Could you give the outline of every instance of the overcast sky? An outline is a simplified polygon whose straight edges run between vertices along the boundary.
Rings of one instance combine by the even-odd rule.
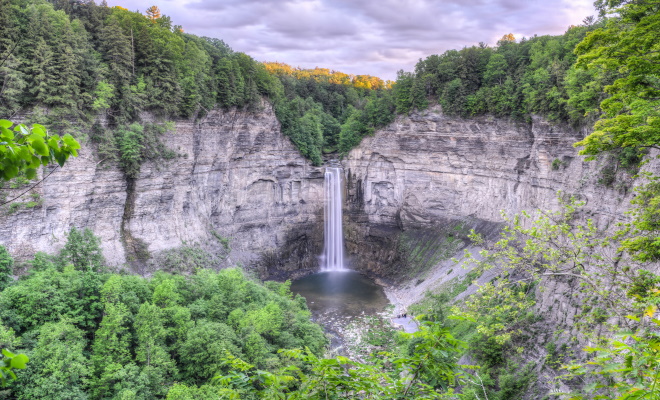
[[[596,14],[591,0],[159,0],[107,0],[110,6],[118,5],[142,13],[151,5],[157,5],[163,14],[170,16],[174,24],[181,25],[187,33],[223,39],[233,50],[244,52],[260,61],[277,61],[304,68],[324,67],[352,74],[366,74],[378,76],[384,79],[394,79],[398,70],[412,71],[418,59],[482,42],[493,45],[505,34],[513,33],[517,38],[548,34],[562,34],[571,24],[578,25],[587,16]]]

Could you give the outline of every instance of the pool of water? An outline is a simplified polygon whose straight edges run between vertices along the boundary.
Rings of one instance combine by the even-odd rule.
[[[389,302],[382,288],[367,277],[354,271],[330,271],[310,275],[292,282],[291,291],[305,297],[309,308],[312,312],[314,320],[324,326],[332,341],[331,349],[338,353],[342,353],[341,349],[345,327],[354,319],[369,316],[373,316],[385,312]]]

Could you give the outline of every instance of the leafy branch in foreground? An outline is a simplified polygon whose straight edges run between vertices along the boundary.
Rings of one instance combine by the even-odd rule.
[[[470,236],[475,243],[488,247],[481,251],[478,259],[466,252],[466,262],[476,266],[478,271],[499,270],[499,278],[480,286],[476,296],[472,296],[463,308],[454,307],[454,314],[477,322],[477,330],[492,336],[502,344],[510,339],[512,322],[521,318],[535,303],[534,289],[544,279],[558,279],[577,280],[585,298],[585,303],[594,301],[604,305],[621,319],[627,312],[622,308],[621,299],[625,297],[624,282],[631,282],[635,273],[629,268],[623,268],[621,254],[606,235],[598,230],[592,220],[588,218],[583,225],[576,218],[580,207],[585,204],[573,198],[564,200],[560,192],[559,199],[561,210],[556,212],[524,212],[511,218],[503,214],[506,223],[500,240],[489,246],[475,232]],[[587,327],[600,323],[599,316],[593,313],[586,313],[579,323]],[[607,283],[614,281],[621,283],[617,287]]]
[[[605,116],[595,124],[594,132],[574,146],[582,146],[581,154],[593,156],[600,152],[629,147],[641,148],[650,147],[658,148],[660,141],[660,82],[658,76],[660,61],[660,50],[657,32],[660,27],[660,0],[646,0],[644,1],[606,2],[603,11],[614,15],[607,22],[606,26],[589,33],[583,41],[576,47],[575,52],[579,55],[577,66],[584,69],[602,68],[619,74],[619,78],[604,89],[611,96],[600,103]]]
[[[2,354],[4,357],[0,362],[0,387],[6,386],[9,378],[16,381],[17,377],[13,371],[15,369],[25,369],[29,359],[26,355],[22,354],[17,355],[12,353],[5,349],[2,349]]]
[[[651,192],[639,197],[635,222],[611,237],[598,230],[590,219],[577,218],[583,203],[572,198],[567,201],[560,200],[562,207],[558,212],[523,213],[512,218],[505,217],[507,224],[499,241],[490,245],[473,232],[472,238],[479,244],[488,248],[480,253],[479,258],[467,254],[467,258],[482,272],[488,270],[498,271],[497,278],[481,285],[462,307],[453,306],[453,318],[463,318],[474,322],[478,332],[503,344],[511,341],[515,334],[521,334],[518,327],[531,311],[538,291],[542,291],[549,279],[561,280],[573,286],[581,308],[575,323],[582,336],[594,344],[584,349],[587,353],[563,367],[568,372],[557,378],[573,389],[570,399],[660,399],[660,320],[656,317],[660,302],[660,276],[644,269],[643,258],[630,253],[630,234],[639,234],[640,213],[654,213],[648,207],[649,200],[658,197]],[[650,190],[648,186],[641,191]]]
[[[624,227],[618,235],[626,235],[622,242],[622,249],[630,253],[634,259],[644,262],[660,261],[660,177],[647,174],[648,182],[636,188],[637,196],[630,202],[634,207],[629,213],[633,218],[632,222]]]
[[[593,356],[588,362],[573,362],[563,367],[568,371],[562,378],[567,379],[588,377],[591,383],[578,392],[571,395],[570,400],[597,399],[631,400],[636,399],[660,400],[660,320],[657,313],[660,302],[660,276],[642,269],[633,285],[629,287],[628,296],[639,312],[626,317],[635,323],[632,328],[621,332],[612,338],[604,338],[596,345],[584,349]]]
[[[28,180],[36,177],[37,168],[42,165],[47,165],[55,161],[62,167],[70,156],[76,157],[80,145],[71,135],[67,134],[61,137],[56,134],[50,135],[45,127],[36,123],[31,127],[21,124],[16,124],[8,120],[0,120],[0,176],[5,180],[9,180],[18,176],[19,172],[24,172]]]

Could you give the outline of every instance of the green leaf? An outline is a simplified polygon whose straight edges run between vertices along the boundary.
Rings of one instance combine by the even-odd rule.
[[[81,146],[80,145],[70,134],[67,134],[62,137],[62,141],[66,144],[73,149],[80,149]]]
[[[13,165],[6,166],[4,170],[4,177],[7,181],[8,180],[17,176],[19,171],[17,166],[12,164]]]
[[[26,177],[29,179],[33,179],[36,178],[37,172],[37,170],[33,168],[29,168],[25,170]]]
[[[13,140],[14,140],[15,136],[13,132],[10,130],[3,127],[0,127],[0,132],[2,137],[10,141]]]
[[[66,161],[68,157],[66,153],[62,151],[60,151],[54,150],[54,152],[55,158],[58,164],[62,167]]]
[[[15,355],[7,350],[6,349],[2,349],[2,354],[6,357],[11,358],[15,357]]]
[[[33,124],[32,131],[34,133],[36,133],[42,137],[45,137],[47,131],[45,127],[39,124]]]
[[[8,129],[14,124],[10,121],[2,119],[0,119],[0,127]]]
[[[58,149],[59,147],[59,145],[58,140],[53,137],[52,137],[48,139],[48,146],[53,149]]]
[[[18,151],[18,154],[20,158],[27,162],[30,162],[32,158],[32,155],[29,150],[26,146],[21,146]]]
[[[26,355],[22,354],[18,354],[12,359],[11,364],[11,368],[20,369],[25,369],[26,365],[29,360],[29,359]]]
[[[28,168],[38,168],[41,164],[42,166],[41,158],[35,155],[32,155],[30,163],[28,164]]]
[[[32,142],[32,146],[36,153],[42,156],[49,156],[50,153],[48,148],[44,142],[44,141],[40,139]]]

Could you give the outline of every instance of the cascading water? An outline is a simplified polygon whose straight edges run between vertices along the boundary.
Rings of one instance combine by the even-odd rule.
[[[325,194],[324,249],[322,259],[322,269],[326,271],[342,271],[346,270],[345,265],[343,232],[342,225],[342,168],[338,161],[334,160],[326,168],[325,175],[324,190]]]

